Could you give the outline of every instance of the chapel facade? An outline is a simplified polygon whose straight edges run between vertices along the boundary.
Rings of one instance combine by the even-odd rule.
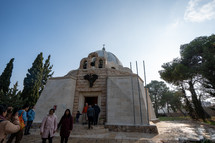
[[[107,51],[103,48],[104,49],[90,53],[86,58],[81,59],[79,68],[75,70],[71,70],[69,73],[64,76],[60,77],[56,77],[49,79],[36,105],[36,117],[35,122],[41,122],[43,117],[45,116],[49,109],[54,107],[58,109],[56,109],[56,114],[59,118],[63,115],[65,111],[68,107],[71,111],[74,118],[77,111],[82,112],[85,102],[91,105],[98,104],[101,110],[99,118],[99,123],[107,125],[148,125],[149,121],[156,118],[153,110],[150,98],[148,94],[146,94],[146,90],[143,85],[143,81],[138,75],[133,73],[129,68],[123,66],[119,59],[112,53]]]

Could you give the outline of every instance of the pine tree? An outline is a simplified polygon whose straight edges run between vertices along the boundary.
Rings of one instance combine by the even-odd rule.
[[[40,89],[39,94],[39,96],[42,92],[46,83],[47,83],[47,80],[51,77],[53,77],[51,76],[55,73],[51,71],[53,70],[52,69],[53,65],[50,65],[50,57],[52,56],[49,55],[45,62],[44,66],[43,67],[43,77],[42,77]]]
[[[7,65],[0,77],[0,91],[4,92],[2,93],[7,93],[9,89],[10,84],[10,80],[12,73],[13,68],[13,64],[14,58],[12,58]]]
[[[39,90],[41,83],[43,71],[43,56],[42,51],[36,58],[32,65],[32,66],[28,71],[24,80],[24,87],[21,95],[22,99],[27,101],[29,105],[34,105],[39,97]]]
[[[11,106],[15,108],[19,108],[22,107],[23,103],[23,101],[20,96],[21,95],[21,91],[19,91],[17,87],[18,87],[18,82],[15,83],[17,84],[14,84],[13,88],[10,88],[7,93],[0,92],[0,104],[5,104],[9,106]]]

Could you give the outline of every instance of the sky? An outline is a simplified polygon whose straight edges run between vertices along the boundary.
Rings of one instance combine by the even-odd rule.
[[[11,86],[18,81],[20,91],[23,87],[23,81],[26,76],[28,70],[39,53],[42,52],[45,60],[51,54],[51,64],[53,64],[54,77],[58,77],[66,75],[70,71],[78,68],[82,58],[87,57],[89,53],[99,50],[105,45],[106,50],[115,54],[125,67],[130,67],[130,61],[132,64],[132,69],[135,74],[136,70],[135,62],[138,61],[139,74],[143,79],[143,60],[145,61],[146,69],[146,82],[147,84],[154,80],[161,81],[158,71],[162,69],[162,64],[171,61],[175,58],[180,57],[179,51],[180,45],[188,43],[197,37],[202,36],[209,36],[215,33],[215,0],[122,0],[29,0],[0,0],[0,75],[11,58],[15,58],[13,71],[11,79]]]

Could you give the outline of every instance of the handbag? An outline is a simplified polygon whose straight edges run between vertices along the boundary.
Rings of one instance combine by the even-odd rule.
[[[25,126],[24,119],[23,121],[23,116],[24,110],[19,117],[17,118],[19,118],[20,126],[20,130],[22,130]]]

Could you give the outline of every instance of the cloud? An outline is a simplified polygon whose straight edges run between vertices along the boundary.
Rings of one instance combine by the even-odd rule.
[[[215,0],[190,0],[188,4],[187,8],[184,15],[184,19],[187,21],[196,22],[203,22],[203,21],[215,19]]]

